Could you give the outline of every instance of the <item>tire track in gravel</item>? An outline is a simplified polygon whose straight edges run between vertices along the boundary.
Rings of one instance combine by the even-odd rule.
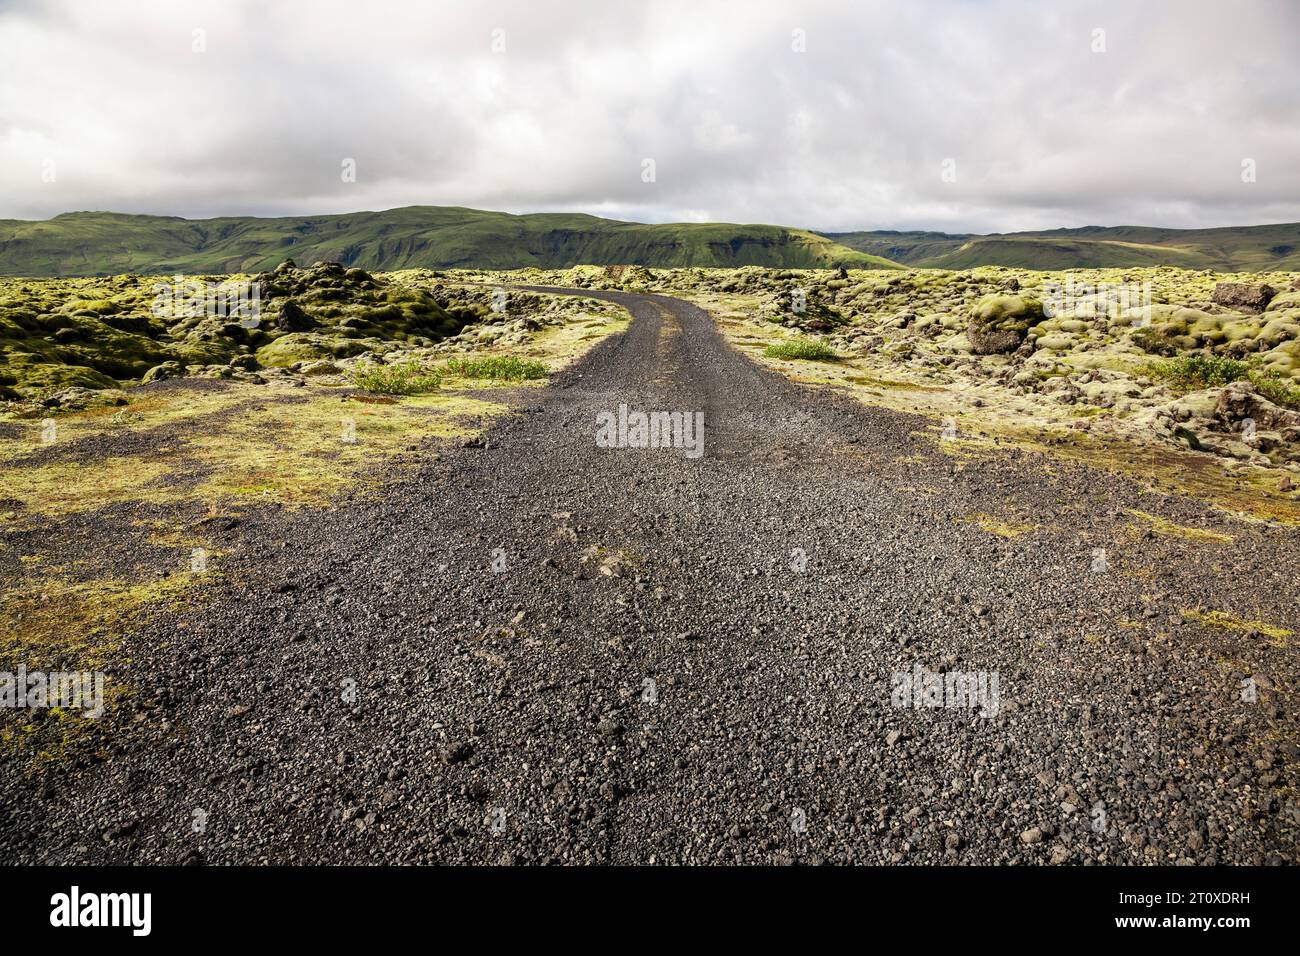
[[[1245,616],[1286,621],[1297,595],[1295,531],[1242,524],[1229,545],[1133,538],[1124,508],[1155,506],[1134,482],[1016,452],[956,461],[938,451],[927,421],[795,386],[730,349],[702,309],[665,296],[524,287],[607,299],[628,308],[635,320],[539,391],[519,390],[520,411],[466,447],[436,449],[414,478],[327,511],[250,523],[242,548],[231,551],[209,605],[165,614],[129,640],[129,680],[141,689],[139,705],[104,728],[108,760],[34,775],[0,774],[0,859],[105,862],[1109,862],[1263,862],[1296,860],[1294,652],[1253,636],[1183,625],[1180,614],[1231,568],[1260,586],[1214,596]],[[595,415],[623,404],[634,410],[705,411],[705,454],[595,447]],[[998,674],[1002,705],[990,720],[968,709],[900,710],[890,706],[892,674],[915,666]],[[1011,512],[1040,526],[1025,538],[1001,539],[972,525],[971,514]],[[1225,661],[1248,662],[1270,685],[1248,705]],[[1172,521],[1218,521],[1204,505],[1172,499],[1162,503]],[[1088,572],[1097,546],[1110,548],[1114,573]]]

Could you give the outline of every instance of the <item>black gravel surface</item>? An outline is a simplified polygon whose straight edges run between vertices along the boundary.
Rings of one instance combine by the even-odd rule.
[[[1240,619],[1296,624],[1297,532],[1236,522],[1190,500],[1155,497],[1127,479],[1017,451],[955,457],[941,447],[936,423],[796,387],[726,347],[703,311],[668,297],[580,291],[626,305],[636,320],[542,390],[521,390],[519,411],[464,447],[428,445],[417,476],[327,510],[246,521],[236,529],[203,605],[161,614],[127,640],[121,678],[134,692],[99,724],[99,757],[73,765],[0,767],[0,860],[14,862],[167,863],[1231,863],[1296,862],[1300,821],[1296,798],[1296,653],[1286,638],[1184,620],[1187,609],[1220,609]],[[705,452],[596,447],[596,415],[619,408],[705,413]],[[895,674],[920,668],[996,680],[997,701],[930,708],[894,707]],[[1235,535],[1231,544],[1155,536],[1134,529],[1129,507]],[[1006,539],[971,523],[980,513],[1037,527]]]

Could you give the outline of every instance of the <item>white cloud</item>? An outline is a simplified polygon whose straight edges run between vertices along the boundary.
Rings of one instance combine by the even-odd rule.
[[[44,0],[0,6],[0,218],[34,218],[88,208],[194,216],[323,213],[427,203],[526,211],[579,210],[638,219],[766,221],[825,228],[926,228],[979,231],[1118,223],[1190,226],[1300,220],[1300,8],[1283,0],[1058,3],[939,0],[906,3],[661,1],[651,4],[592,2],[303,2]],[[343,158],[357,159],[357,183],[340,181]],[[1241,160],[1257,161],[1257,182],[1241,182]],[[656,159],[657,182],[641,182],[641,161]],[[1105,29],[1106,53],[1091,52],[1094,28]],[[956,160],[956,182],[939,175],[945,158]],[[806,33],[806,53],[791,49],[795,28]],[[206,53],[192,52],[195,29],[205,31]],[[41,181],[45,161],[56,161],[56,182]]]

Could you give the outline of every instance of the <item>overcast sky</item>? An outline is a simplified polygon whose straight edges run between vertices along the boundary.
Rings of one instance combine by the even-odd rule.
[[[728,2],[706,0],[458,2],[178,0],[0,0],[0,218],[42,218],[68,210],[95,209],[202,217],[340,212],[415,204],[461,205],[510,211],[579,211],[644,221],[713,220],[778,223],[824,229],[926,228],[953,231],[1001,231],[1086,225],[1215,226],[1300,220],[1300,2],[1261,0],[1090,3],[953,0]],[[355,160],[356,182],[343,181],[346,159]],[[1242,181],[1245,160],[1253,160],[1255,182]],[[654,160],[654,182],[644,182],[645,159]]]

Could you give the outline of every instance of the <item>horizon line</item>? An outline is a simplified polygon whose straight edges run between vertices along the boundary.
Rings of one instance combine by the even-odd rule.
[[[771,222],[740,222],[728,220],[671,220],[663,222],[649,222],[631,219],[615,219],[587,212],[564,211],[558,212],[539,211],[519,213],[469,206],[413,203],[381,209],[364,209],[335,213],[306,213],[277,215],[235,214],[194,217],[165,213],[141,212],[120,212],[109,209],[70,210],[39,219],[3,218],[3,222],[28,223],[48,222],[64,216],[93,215],[172,219],[188,222],[206,222],[225,219],[283,220],[337,218],[349,216],[374,215],[410,209],[453,209],[515,217],[540,216],[585,216],[607,222],[647,226],[687,226],[710,225],[759,226],[801,230],[823,236],[850,235],[856,233],[915,233],[954,237],[979,237],[1025,235],[1040,235],[1045,233],[1094,229],[1150,229],[1171,232],[1203,232],[1221,230],[1300,226],[1300,221],[1249,223],[1199,227],[1176,227],[1127,223],[1106,225],[1058,226],[1045,229],[1004,232],[947,232],[935,229],[887,227],[823,230],[814,227]]]

